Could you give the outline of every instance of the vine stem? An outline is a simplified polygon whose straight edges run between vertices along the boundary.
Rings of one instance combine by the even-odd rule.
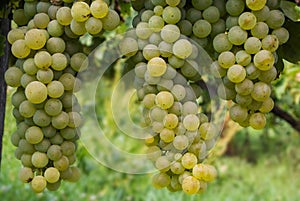
[[[1,171],[2,152],[3,142],[4,128],[5,112],[6,104],[7,86],[5,82],[4,77],[5,72],[9,65],[10,49],[10,45],[6,39],[5,41],[4,53],[0,58],[0,112],[0,161],[0,169]],[[11,20],[7,17],[0,19],[0,34],[6,38],[9,31],[10,31],[11,27]]]

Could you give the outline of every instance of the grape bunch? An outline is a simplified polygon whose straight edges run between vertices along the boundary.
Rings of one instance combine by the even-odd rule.
[[[5,74],[5,79],[8,85],[17,88],[12,97],[13,112],[17,125],[17,129],[11,136],[11,143],[16,146],[15,157],[23,163],[19,173],[19,179],[25,183],[30,183],[32,190],[37,193],[43,192],[46,188],[51,191],[58,190],[62,180],[76,182],[80,177],[80,171],[75,165],[76,159],[77,141],[80,136],[80,128],[84,122],[80,112],[81,108],[75,95],[80,89],[81,81],[77,76],[78,72],[84,71],[89,65],[88,59],[82,48],[79,38],[85,34],[90,34],[96,37],[101,35],[106,30],[110,31],[116,28],[120,21],[119,15],[108,6],[108,2],[100,0],[93,1],[90,5],[82,1],[75,2],[71,0],[32,1],[25,1],[24,7],[14,11],[13,18],[15,28],[10,31],[7,38],[11,45],[11,52],[15,59],[14,65],[8,68]]]
[[[147,156],[159,172],[153,176],[152,181],[154,187],[159,188],[167,187],[171,191],[182,191],[188,194],[195,194],[203,192],[207,188],[207,184],[215,179],[217,175],[216,169],[211,165],[203,163],[208,153],[214,145],[218,136],[218,130],[215,124],[209,121],[208,116],[201,112],[197,100],[202,97],[200,87],[196,84],[201,78],[200,71],[203,61],[199,61],[199,46],[190,39],[188,35],[183,34],[178,24],[184,15],[185,1],[175,0],[157,1],[153,0],[151,1],[132,1],[133,7],[140,12],[132,22],[135,28],[126,33],[124,39],[120,42],[119,47],[121,54],[127,56],[131,65],[134,65],[135,77],[134,83],[136,88],[138,99],[141,101],[144,108],[143,113],[145,122],[150,129],[145,142],[148,147]]]
[[[213,42],[214,49],[218,54],[217,61],[213,62],[212,69],[216,76],[223,79],[223,86],[219,85],[218,93],[221,98],[227,100],[234,100],[230,110],[230,118],[244,127],[250,126],[255,129],[263,129],[266,124],[266,113],[268,113],[274,108],[274,102],[271,97],[272,88],[270,83],[276,79],[278,73],[275,65],[277,61],[276,51],[279,46],[287,42],[289,38],[289,32],[283,26],[285,19],[284,14],[278,9],[268,6],[266,1],[250,1],[237,0],[239,1],[228,0],[225,6],[227,14],[225,25],[227,34],[221,33],[214,37]]]

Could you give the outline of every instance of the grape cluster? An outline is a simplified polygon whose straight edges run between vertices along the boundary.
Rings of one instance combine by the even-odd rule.
[[[196,82],[201,80],[200,70],[201,66],[201,61],[199,61],[199,46],[190,39],[188,34],[184,35],[185,28],[180,29],[179,23],[182,21],[186,7],[185,1],[175,0],[154,0],[150,1],[132,1],[133,7],[140,12],[133,21],[134,29],[128,32],[125,37],[119,45],[121,54],[130,57],[131,64],[134,64],[135,78],[134,82],[137,91],[137,95],[144,107],[143,113],[145,121],[150,130],[145,142],[148,147],[147,156],[153,163],[159,173],[153,176],[152,184],[157,188],[162,188],[166,187],[171,191],[182,191],[188,194],[194,194],[203,192],[207,187],[207,183],[212,181],[216,178],[217,174],[216,170],[213,166],[203,163],[210,149],[214,146],[218,133],[218,129],[209,119],[205,114],[201,112],[197,101],[202,95]]]
[[[270,96],[272,91],[271,82],[276,79],[278,73],[275,66],[277,58],[276,51],[280,45],[288,41],[289,35],[288,31],[283,26],[285,19],[284,14],[279,10],[268,6],[266,1],[246,1],[240,0],[236,1],[228,0],[225,6],[227,14],[225,25],[227,34],[221,33],[214,37],[213,42],[214,50],[219,53],[217,60],[212,66],[212,71],[214,71],[216,76],[223,79],[224,86],[219,86],[218,91],[219,96],[226,100],[233,100],[234,104],[230,108],[230,118],[244,127],[252,126],[255,129],[263,129],[266,124],[266,113],[270,112],[274,106],[274,102]]]
[[[106,1],[99,0],[93,1],[90,5],[82,1],[74,2],[70,0],[35,1],[25,1],[24,8],[15,10],[13,14],[13,19],[17,26],[9,32],[7,38],[11,45],[11,51],[16,60],[14,66],[8,68],[5,74],[7,85],[18,88],[12,96],[13,114],[17,123],[17,129],[11,136],[11,143],[16,146],[15,155],[21,162],[23,166],[20,171],[19,177],[22,182],[30,183],[33,191],[39,193],[47,189],[52,191],[58,189],[62,180],[73,182],[77,181],[80,177],[79,169],[75,166],[76,158],[77,141],[80,135],[80,128],[83,122],[78,101],[75,95],[80,89],[81,81],[77,76],[78,72],[84,71],[88,66],[88,60],[79,41],[79,37],[87,33],[99,36],[106,30],[111,30],[117,27],[120,21],[119,15],[115,11],[110,9]]]

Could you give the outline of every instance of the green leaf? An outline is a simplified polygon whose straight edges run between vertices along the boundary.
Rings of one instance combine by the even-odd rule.
[[[300,20],[300,10],[299,8],[295,3],[284,0],[282,0],[280,4],[280,6],[286,16],[287,17],[293,21],[295,22]]]

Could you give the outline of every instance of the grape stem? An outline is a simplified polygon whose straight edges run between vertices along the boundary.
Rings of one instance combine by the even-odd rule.
[[[10,45],[6,39],[4,46],[4,53],[0,58],[0,65],[1,63],[0,70],[0,120],[0,169],[1,171],[2,151],[3,138],[4,128],[5,111],[6,105],[6,95],[7,87],[4,78],[4,74],[9,65],[10,49]],[[11,21],[9,17],[2,17],[4,18],[0,18],[0,34],[4,36],[6,38],[7,35],[11,28]],[[8,11],[8,16],[10,12],[11,13],[10,9],[7,9],[9,5],[6,5],[6,11]]]
[[[296,130],[300,133],[300,121],[294,118],[293,116],[282,109],[277,105],[275,103],[275,105],[272,111],[273,114],[283,119],[287,122]]]

